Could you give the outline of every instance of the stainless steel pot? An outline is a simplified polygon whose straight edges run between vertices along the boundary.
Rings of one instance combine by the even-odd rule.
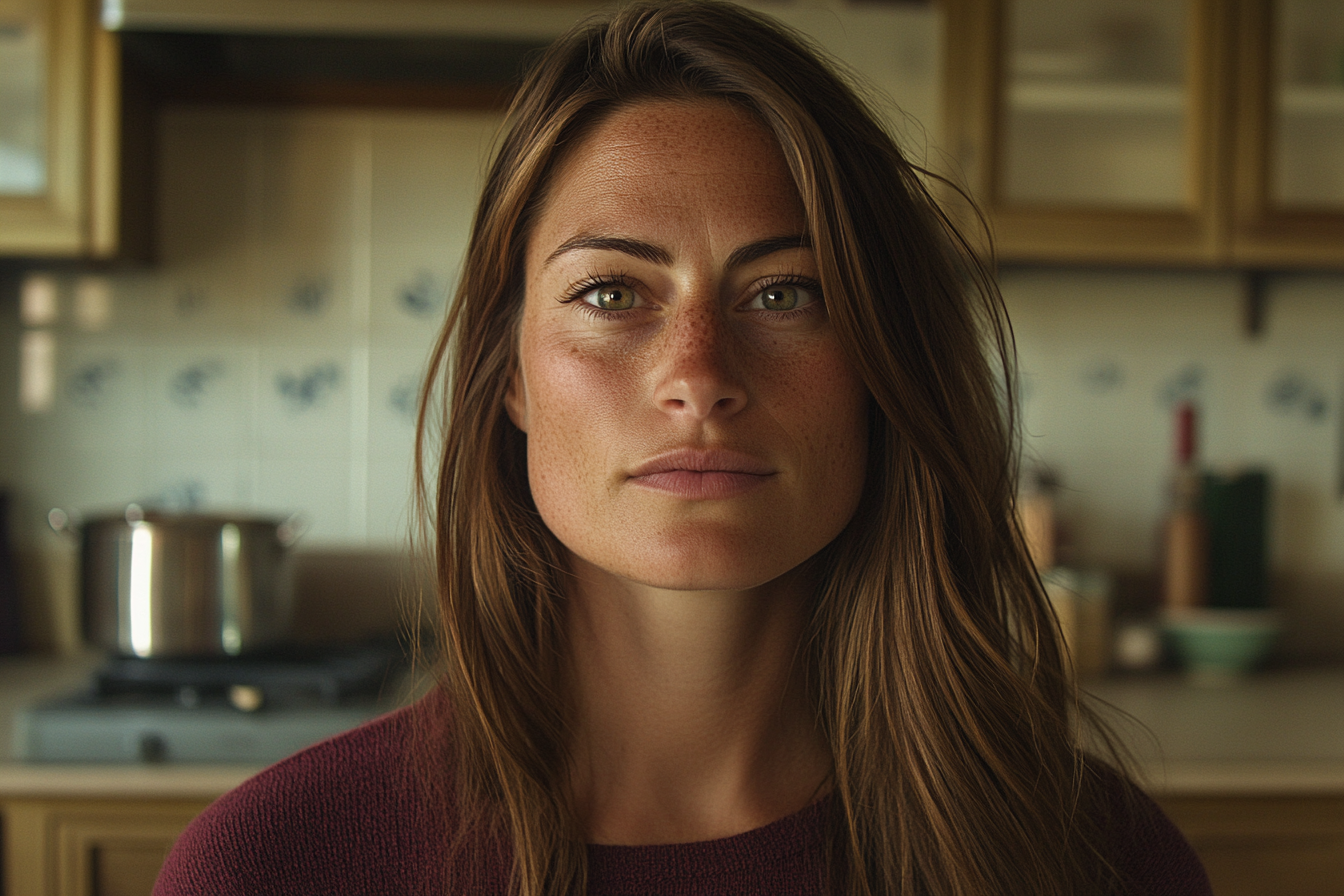
[[[88,642],[129,657],[212,657],[241,655],[286,638],[293,610],[292,569],[288,549],[301,535],[305,526],[294,517],[289,520],[144,511],[132,504],[123,515],[97,517],[75,524],[60,510],[49,515],[54,528],[78,532],[81,542],[82,629]]]

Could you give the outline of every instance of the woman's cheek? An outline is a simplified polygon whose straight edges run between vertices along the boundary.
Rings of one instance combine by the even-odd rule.
[[[576,344],[548,344],[533,351],[526,378],[528,394],[528,465],[533,498],[546,524],[564,541],[562,530],[582,522],[584,505],[607,490],[614,471],[607,468],[623,434],[619,423],[620,409],[636,387],[618,362]]]

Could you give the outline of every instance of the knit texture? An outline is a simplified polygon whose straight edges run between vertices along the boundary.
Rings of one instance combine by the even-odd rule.
[[[447,808],[432,806],[410,762],[416,712],[431,712],[432,697],[301,752],[269,768],[212,804],[179,838],[160,875],[154,896],[319,896],[323,894],[447,894]],[[697,843],[649,846],[589,846],[591,896],[772,896],[823,893],[825,876],[823,842],[829,799],[788,817],[734,837]],[[1145,795],[1127,792],[1113,825],[1114,864],[1132,881],[1134,896],[1212,896],[1203,868],[1180,833]],[[487,851],[486,865],[453,877],[472,879],[471,893],[507,894],[507,858]]]

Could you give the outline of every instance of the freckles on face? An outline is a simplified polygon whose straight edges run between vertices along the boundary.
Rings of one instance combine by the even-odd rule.
[[[602,574],[661,588],[698,590],[753,588],[793,569],[833,539],[851,518],[862,488],[866,458],[866,393],[830,327],[806,221],[790,174],[774,138],[750,116],[725,103],[649,101],[615,110],[572,149],[558,166],[527,246],[525,297],[519,339],[519,364],[506,401],[509,417],[527,435],[529,478],[534,500],[546,524],[577,560]]]

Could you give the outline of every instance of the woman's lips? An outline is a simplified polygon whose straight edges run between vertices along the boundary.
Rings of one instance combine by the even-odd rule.
[[[637,466],[630,474],[629,481],[636,485],[692,500],[722,499],[744,493],[758,486],[774,475],[775,471],[771,466],[749,455],[721,450],[684,449],[661,454]]]
[[[675,470],[631,478],[631,482],[637,485],[688,499],[723,499],[743,493],[763,483],[769,475],[717,471],[701,471]]]

